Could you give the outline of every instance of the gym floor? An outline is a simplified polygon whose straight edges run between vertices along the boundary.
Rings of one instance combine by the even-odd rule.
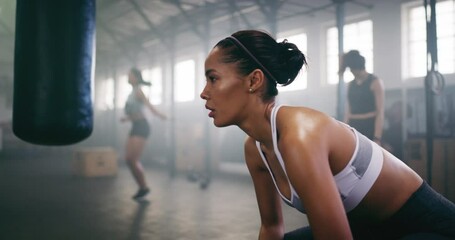
[[[145,166],[151,193],[146,200],[138,202],[131,199],[137,188],[125,164],[119,161],[119,171],[114,177],[85,178],[72,175],[70,158],[64,157],[35,159],[29,158],[14,159],[10,158],[0,158],[0,238],[9,240],[22,239],[111,239],[198,240],[212,239],[221,240],[257,239],[260,221],[253,187],[249,176],[238,173],[215,174],[210,185],[206,189],[202,189],[194,182],[189,181],[184,174],[171,178],[166,170],[151,166]],[[306,217],[283,204],[286,231],[307,225]]]

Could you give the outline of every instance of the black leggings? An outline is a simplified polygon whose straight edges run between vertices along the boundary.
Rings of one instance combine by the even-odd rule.
[[[361,220],[357,221],[350,221],[351,230],[355,239],[436,239],[455,239],[455,204],[448,200],[438,193],[433,190],[425,181],[420,188],[410,197],[402,208],[390,218],[383,222],[375,225],[362,222]],[[284,240],[301,239],[313,239],[310,227],[304,227],[285,234]]]

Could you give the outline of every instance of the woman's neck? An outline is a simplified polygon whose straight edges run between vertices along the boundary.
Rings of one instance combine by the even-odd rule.
[[[353,72],[354,78],[355,76],[355,81],[360,83],[365,81],[368,77],[369,73],[364,70],[358,70],[360,71]]]
[[[256,140],[267,145],[272,142],[270,122],[271,114],[273,108],[275,104],[274,100],[269,102],[260,104],[260,107],[255,106],[252,111],[249,111],[246,119],[237,126],[244,131],[247,135]]]

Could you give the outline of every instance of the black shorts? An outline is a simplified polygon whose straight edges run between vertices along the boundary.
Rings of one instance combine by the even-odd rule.
[[[138,120],[134,120],[132,123],[132,127],[129,135],[132,136],[139,136],[147,139],[150,134],[150,127],[146,119],[140,119]]]

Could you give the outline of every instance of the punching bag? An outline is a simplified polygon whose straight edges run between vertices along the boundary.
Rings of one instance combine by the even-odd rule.
[[[93,127],[93,115],[91,95],[91,84],[94,73],[95,29],[95,0],[17,0],[16,17],[14,69],[13,124],[13,132],[19,138],[30,143],[42,145],[66,145],[76,143],[91,135]]]

